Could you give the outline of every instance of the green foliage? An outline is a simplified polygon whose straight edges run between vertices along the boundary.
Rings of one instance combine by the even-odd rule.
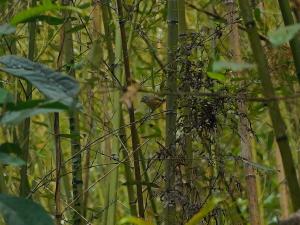
[[[25,164],[25,162],[19,157],[22,153],[22,151],[19,146],[13,143],[4,143],[0,145],[0,163],[6,165],[17,166],[21,166]]]
[[[31,19],[26,20],[27,22],[38,21],[45,22],[50,25],[60,25],[64,23],[64,19],[58,17],[47,15],[40,15],[33,18],[29,18]]]
[[[269,39],[271,43],[275,46],[279,46],[288,42],[294,38],[298,33],[300,30],[300,24],[295,24],[293,25],[280,27],[280,28],[276,30],[269,33]]]
[[[1,124],[10,125],[15,125],[23,121],[24,119],[35,115],[48,113],[55,112],[60,112],[68,109],[66,106],[58,102],[54,102],[41,100],[31,100],[33,101],[22,102],[24,103],[19,103],[16,105],[9,105],[6,112],[1,116],[0,121]]]
[[[118,224],[120,225],[127,224],[142,225],[152,225],[154,224],[143,220],[139,218],[133,217],[124,217],[126,218],[121,219]]]
[[[217,81],[224,82],[226,78],[224,74],[212,72],[207,72],[208,77],[210,77],[212,79],[219,80]]]
[[[5,220],[7,225],[53,225],[52,219],[42,207],[30,200],[16,197],[3,194],[0,194],[0,212]]]
[[[204,207],[189,220],[185,225],[196,225],[200,223],[203,218],[207,216],[221,201],[221,199],[217,198],[213,198],[207,202]]]
[[[78,8],[70,6],[64,6],[56,4],[54,4],[50,1],[43,1],[43,4],[35,7],[30,8],[26,10],[22,11],[14,16],[11,20],[10,22],[12,25],[16,25],[20,23],[28,22],[28,20],[39,16],[49,11],[55,12],[56,11],[64,10],[73,11],[78,13],[82,13],[82,11]]]
[[[60,102],[68,106],[79,106],[75,99],[79,91],[79,85],[72,77],[64,75],[49,68],[41,64],[33,62],[25,58],[20,57],[12,55],[10,56],[6,56],[0,57],[0,63],[6,66],[0,68],[3,71],[20,78],[25,79],[40,90],[45,96],[52,100]]]
[[[224,61],[217,61],[213,63],[212,68],[214,72],[219,72],[225,70],[230,70],[234,72],[238,72],[249,69],[253,69],[254,67],[254,65],[247,63],[240,63]]]

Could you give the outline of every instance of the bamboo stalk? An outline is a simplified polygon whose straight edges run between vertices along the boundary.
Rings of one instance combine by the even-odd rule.
[[[291,196],[294,211],[300,208],[300,202],[297,200],[300,195],[300,190],[292,155],[291,149],[289,143],[288,137],[286,133],[286,126],[281,114],[279,108],[278,102],[274,101],[272,102],[268,102],[269,113],[272,123],[277,142],[281,153],[284,168]],[[275,91],[272,83],[268,66],[267,60],[258,35],[255,22],[253,18],[252,11],[248,0],[239,0],[240,10],[241,8],[241,14],[244,21],[251,46],[254,58],[258,68],[258,72],[262,83],[263,89],[263,93],[267,98],[275,96]]]
[[[183,150],[185,151],[187,160],[186,161],[185,172],[186,178],[188,182],[192,182],[191,180],[191,176],[192,172],[191,169],[193,166],[193,157],[192,142],[192,138],[190,133],[185,133],[183,138],[184,138],[183,144],[184,142]],[[186,13],[185,8],[185,0],[178,0],[178,20],[179,18],[178,27],[179,41],[181,45],[181,47],[184,47],[186,35],[187,35]],[[185,116],[186,120],[188,120],[187,115],[191,114],[190,113],[190,108],[185,106],[186,105],[184,102],[183,106],[184,108],[183,113]],[[183,65],[183,76],[188,76],[186,69],[187,59],[188,58],[185,58],[182,67]],[[183,90],[184,92],[188,93],[190,89],[190,87],[185,84],[182,85],[184,85]]]
[[[73,225],[81,225],[83,221],[81,216],[83,211],[83,207],[82,184],[83,184],[82,177],[82,162],[81,149],[80,138],[79,117],[78,113],[73,110],[70,110],[69,115],[69,126],[71,137],[71,153],[73,157],[72,164],[72,187],[73,199],[72,199],[74,211],[73,218]],[[67,72],[70,76],[75,77],[75,70],[71,67],[74,63],[74,53],[72,33],[67,32],[72,29],[72,26],[70,18],[70,12],[63,11],[63,15],[65,22],[62,30],[63,34],[62,36],[63,44],[64,62],[67,68]],[[62,4],[67,6],[71,4],[71,0],[61,0]]]
[[[109,203],[107,211],[107,225],[116,225],[116,212],[118,196],[118,188],[119,166],[111,172],[109,180],[109,192],[108,196],[109,200],[108,204]],[[108,27],[109,19],[105,17],[106,21],[103,20],[105,28],[105,33],[106,45],[108,48],[108,55],[109,65],[118,64],[117,60],[122,59],[122,48],[121,41],[120,32],[118,28],[118,24],[116,24],[115,45],[116,46],[115,51],[115,55],[113,54],[112,49],[112,43],[110,39],[109,26]],[[121,92],[118,90],[112,94],[112,106],[113,112],[115,112],[111,122],[112,128],[113,130],[120,129],[121,119],[121,112],[122,110],[120,101],[121,97]],[[118,158],[119,154],[120,146],[120,140],[116,140],[112,139],[112,146],[110,154],[111,156],[110,161],[110,165],[108,168],[109,172],[115,164],[112,163],[116,162],[113,156]],[[114,75],[121,83],[123,79],[121,66],[117,65],[119,66],[110,68],[112,74]],[[105,4],[107,5],[102,5],[102,11],[106,13],[109,9],[109,5]],[[114,82],[115,89],[118,87],[118,83]]]
[[[138,139],[139,139],[137,130],[135,122],[135,118],[134,107],[133,102],[129,102],[131,103],[127,105],[130,122],[131,137],[133,153],[134,161],[134,165],[135,177],[137,185],[136,184],[137,189],[138,209],[139,217],[144,218],[144,205],[143,201],[142,180],[139,163],[140,157],[140,148]],[[119,25],[121,37],[123,56],[125,74],[126,82],[126,86],[129,87],[133,82],[132,75],[131,77],[129,58],[127,46],[126,34],[125,27],[125,22],[123,14],[122,2],[121,0],[117,0],[117,4],[119,19]]]
[[[276,159],[276,165],[278,172],[279,198],[280,205],[281,211],[281,219],[287,219],[289,215],[289,208],[288,191],[285,178],[281,155],[277,145],[276,146],[275,148],[276,154],[275,153]]]
[[[92,85],[90,85],[87,92],[88,108],[88,116],[89,114],[88,123],[88,128],[89,130],[87,140],[86,142],[88,146],[88,144],[92,139],[94,128],[93,114],[94,110],[93,103],[93,99],[94,95],[92,89]],[[86,150],[85,156],[84,167],[83,189],[84,190],[88,190],[89,186],[90,172],[89,166],[90,168],[91,151],[91,147],[89,146]],[[89,195],[89,191],[85,191],[83,195],[83,217],[85,217],[86,219],[88,203]]]
[[[61,225],[62,218],[61,201],[61,184],[60,186],[61,166],[62,163],[61,158],[61,151],[60,132],[59,113],[54,113],[54,126],[55,146],[55,152],[56,158],[55,163],[56,161],[56,170],[55,189],[55,211],[56,209],[55,217],[56,225]]]
[[[256,173],[252,166],[245,165],[244,172],[245,170],[246,185],[247,195],[249,204],[250,224],[253,225],[258,225],[262,224],[258,199]],[[241,144],[241,153],[243,157],[247,160],[251,162],[253,161],[252,153],[251,138],[249,131],[250,129],[250,125],[247,118],[247,107],[244,101],[240,100],[238,103],[239,119],[239,133]],[[242,59],[240,44],[240,38],[239,34],[238,25],[235,21],[237,17],[236,12],[237,8],[234,0],[226,1],[228,16],[228,22],[230,26],[231,30],[229,38],[230,38],[230,48],[232,52],[233,58],[237,63],[241,63]],[[241,76],[241,73],[236,73],[235,76]]]
[[[21,167],[20,176],[21,176],[20,189],[20,196],[25,197],[26,195],[27,197],[30,192],[30,186],[28,178],[28,171],[29,149],[30,127],[30,118],[26,118],[24,122],[21,126],[22,128],[21,132],[22,132],[20,144],[23,151],[23,156],[22,156],[25,163],[25,165]],[[29,32],[28,59],[33,60],[34,60],[36,43],[36,22],[32,21],[34,22],[30,22],[28,26]],[[25,84],[27,85],[26,90],[26,101],[28,101],[32,99],[32,85],[28,82]],[[37,1],[36,0],[32,0],[31,5],[32,7],[36,6]]]
[[[166,98],[166,107],[167,111],[166,116],[166,135],[165,146],[167,150],[167,154],[168,156],[165,160],[165,179],[166,184],[165,189],[165,193],[167,197],[166,201],[165,216],[165,225],[172,225],[176,224],[176,206],[175,201],[172,196],[175,187],[175,181],[176,167],[175,163],[173,159],[176,155],[176,132],[177,102],[177,98],[175,94],[177,90],[177,73],[176,52],[178,44],[178,0],[169,0],[167,8],[168,26],[168,64],[167,69],[166,88],[169,93]]]
[[[299,83],[300,81],[300,42],[299,35],[297,35],[290,41],[290,45],[294,61],[294,64],[296,69],[296,73],[298,80]],[[289,1],[285,0],[278,0],[281,12],[283,17],[284,23],[286,26],[295,24],[294,19],[292,13],[292,9],[291,9]]]
[[[135,199],[134,189],[132,184],[134,180],[133,179],[133,175],[131,169],[129,154],[127,151],[127,139],[125,130],[124,126],[125,124],[123,116],[123,113],[121,116],[121,128],[120,126],[119,136],[122,142],[122,144],[121,149],[123,154],[123,158],[127,159],[124,163],[125,175],[127,183],[127,190],[129,203],[130,211],[132,216],[136,216],[138,215],[137,210],[136,197]]]

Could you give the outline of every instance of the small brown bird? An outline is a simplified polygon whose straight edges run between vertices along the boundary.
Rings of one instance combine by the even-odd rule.
[[[143,96],[141,100],[141,102],[145,103],[152,111],[154,111],[162,105],[165,101],[165,99],[160,98],[156,96],[151,95],[151,96],[146,95],[148,96]]]

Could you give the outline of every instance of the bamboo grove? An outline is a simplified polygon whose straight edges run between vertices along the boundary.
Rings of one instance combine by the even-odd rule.
[[[0,224],[15,225],[97,225],[133,224],[138,225],[229,225],[300,224],[300,155],[299,148],[300,120],[299,114],[300,52],[300,0],[39,0],[0,0],[0,128]]]

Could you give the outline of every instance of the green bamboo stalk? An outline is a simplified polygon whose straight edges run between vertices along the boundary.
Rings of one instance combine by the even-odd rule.
[[[82,165],[81,146],[80,141],[79,114],[71,109],[69,115],[69,122],[71,138],[71,153],[73,158],[72,163],[72,182],[73,204],[74,212],[72,220],[73,225],[81,225],[83,221],[81,216],[83,211],[83,207],[82,184]],[[67,68],[67,72],[70,76],[75,77],[75,71],[72,66],[74,63],[74,53],[72,33],[67,31],[72,30],[72,26],[70,18],[71,16],[70,12],[63,11],[63,15],[65,22],[63,26],[63,44],[64,62]],[[71,4],[71,0],[61,0],[62,5],[66,5],[67,6]]]
[[[137,185],[136,184],[137,189],[138,209],[139,217],[144,218],[144,209],[143,196],[142,183],[142,179],[140,171],[140,166],[139,162],[140,158],[140,148],[138,139],[139,139],[137,130],[135,122],[135,115],[133,102],[129,102],[131,103],[127,105],[130,122],[131,137],[133,153],[135,177]],[[119,19],[119,25],[121,37],[123,56],[125,74],[126,82],[126,86],[129,87],[133,82],[132,75],[131,75],[129,59],[126,36],[125,26],[125,22],[123,14],[123,6],[121,0],[117,0],[117,4]]]
[[[114,68],[115,58],[113,48],[111,33],[109,13],[110,8],[109,5],[110,0],[105,0],[107,1],[103,1],[101,9],[102,9],[103,23],[105,35],[106,46],[107,48],[109,65],[112,73],[114,73]]]
[[[166,117],[166,137],[165,146],[168,152],[169,157],[165,159],[165,177],[166,181],[165,191],[166,197],[165,222],[166,225],[173,225],[177,223],[176,218],[176,207],[175,200],[171,198],[174,191],[175,181],[176,166],[173,159],[176,155],[176,133],[177,101],[176,93],[177,89],[177,73],[176,52],[178,44],[178,0],[169,0],[167,8],[168,28],[168,64],[167,69],[166,88],[168,93],[166,97],[166,106],[167,110]]]
[[[107,213],[107,225],[116,225],[116,208],[118,196],[118,184],[119,170],[118,172],[119,166],[111,172],[109,180],[110,184],[109,189],[109,199]],[[113,104],[112,108],[115,113],[112,122],[112,129],[115,130],[120,128],[121,118],[121,112],[122,110],[120,102],[121,96],[121,91],[115,91],[112,96],[112,100]],[[122,58],[122,49],[120,32],[118,28],[118,23],[116,23],[115,46],[116,46],[115,51],[115,57],[112,52],[108,52],[109,65],[118,64],[118,60]],[[120,145],[120,140],[112,140],[112,146],[111,155],[119,156]],[[118,80],[122,83],[122,70],[119,65],[114,68],[115,69],[111,68],[111,71]],[[109,46],[107,50],[112,50],[111,43],[109,40],[109,34],[110,33],[105,33],[106,37],[106,45]],[[115,164],[111,164],[108,168],[108,170],[111,170],[112,166],[113,168]],[[114,87],[116,88],[118,87],[118,83],[114,81]],[[104,9],[103,11],[108,11],[108,5],[106,5]],[[110,163],[117,162],[113,160],[115,159],[110,159]],[[103,22],[107,25],[109,21],[109,20]],[[115,62],[111,61],[115,59]],[[109,30],[106,28],[107,32]]]
[[[124,126],[125,124],[123,114],[121,110],[121,121],[120,125],[121,125],[120,129],[119,134],[120,139],[122,142],[121,150],[123,155],[123,158],[127,159],[124,163],[125,174],[127,185],[126,184],[127,188],[128,198],[129,202],[130,212],[132,216],[136,216],[138,215],[137,211],[137,207],[135,195],[134,190],[132,183],[134,182],[132,171],[131,169],[130,158],[129,154],[127,150],[128,149],[127,142],[126,132]]]
[[[56,169],[55,189],[55,211],[56,209],[55,217],[56,225],[61,225],[62,218],[61,207],[61,184],[60,186],[61,180],[60,178],[61,174],[61,163],[62,165],[61,156],[62,156],[61,149],[60,134],[60,130],[59,113],[54,113],[54,127],[55,149],[55,153],[56,159],[55,157]]]
[[[178,0],[178,17],[179,21],[178,26],[179,41],[182,48],[185,43],[185,41],[187,33],[186,14],[185,9],[185,0]],[[183,144],[184,143],[183,149],[186,153],[186,159],[187,157],[185,171],[186,179],[190,182],[192,171],[191,171],[193,160],[192,143],[192,139],[191,134],[187,133],[185,133],[183,138],[184,138]],[[189,74],[187,74],[186,67],[186,63],[187,59],[185,55],[184,57],[183,66],[182,72],[183,70],[183,76],[189,76]],[[190,113],[190,108],[184,106],[183,110],[183,114],[185,115],[189,115]],[[184,92],[188,93],[190,88],[185,84],[184,83],[183,90]],[[186,121],[187,120],[189,118],[185,117]],[[187,104],[182,104],[185,105]]]
[[[276,138],[281,154],[286,177],[290,193],[294,211],[300,208],[300,201],[298,201],[300,194],[300,190],[292,155],[291,149],[289,143],[288,137],[286,133],[286,126],[279,109],[278,101],[270,101],[268,103],[269,113],[273,126],[274,131]],[[263,93],[266,98],[273,98],[275,95],[275,91],[271,79],[268,67],[267,59],[260,41],[250,5],[248,0],[239,0],[239,3],[242,17],[244,21],[249,39],[251,46],[254,58],[258,68],[258,72],[261,80],[263,89]]]
[[[290,41],[290,45],[294,61],[294,64],[296,69],[296,73],[298,80],[299,83],[300,81],[300,42],[299,35],[297,35]],[[291,9],[289,1],[285,0],[278,0],[282,16],[283,16],[284,23],[286,26],[295,24],[295,22],[292,13],[292,9]]]
[[[28,171],[29,149],[30,127],[30,118],[26,118],[24,122],[21,126],[22,128],[21,133],[22,131],[21,137],[20,144],[23,151],[23,155],[22,157],[25,162],[25,165],[21,167],[20,175],[21,179],[20,184],[20,196],[25,197],[30,193],[30,186],[27,173]],[[28,59],[33,60],[34,60],[36,43],[36,21],[35,23],[34,21],[29,23],[28,27],[29,33]],[[32,99],[32,85],[28,82],[25,84],[27,85],[26,92],[26,101],[28,101]],[[32,0],[31,5],[32,7],[36,6],[37,1],[36,0]]]
[[[125,128],[125,124],[122,110],[121,105],[118,105],[115,110],[118,110],[117,114],[120,120],[119,127],[119,133],[118,133],[121,144],[120,147],[123,157],[123,158],[128,159],[124,162],[125,176],[127,183],[127,191],[129,204],[130,212],[132,216],[138,216],[137,209],[136,199],[133,186],[131,184],[133,181],[133,176],[130,163],[130,159],[129,155],[127,151],[128,148]],[[121,37],[119,28],[119,24],[116,24],[117,30],[116,28],[115,45],[115,57],[114,55],[111,40],[108,34],[110,34],[108,20],[109,22],[108,13],[109,8],[107,4],[102,6],[103,12],[103,19],[107,44],[108,51],[109,65],[116,65],[115,69],[111,68],[111,72],[116,76],[121,83],[123,83],[124,77],[122,67],[118,64],[121,60],[122,56],[122,48]],[[114,83],[115,88],[117,88],[117,82]],[[117,195],[114,197],[117,198]],[[119,100],[116,101],[119,102]]]
[[[132,43],[134,35],[135,30],[137,23],[138,19],[138,15],[140,3],[140,0],[134,0],[133,4],[136,8],[136,10],[134,12],[133,19],[132,19],[129,33],[128,38],[128,50],[130,53],[131,46],[132,48]]]

